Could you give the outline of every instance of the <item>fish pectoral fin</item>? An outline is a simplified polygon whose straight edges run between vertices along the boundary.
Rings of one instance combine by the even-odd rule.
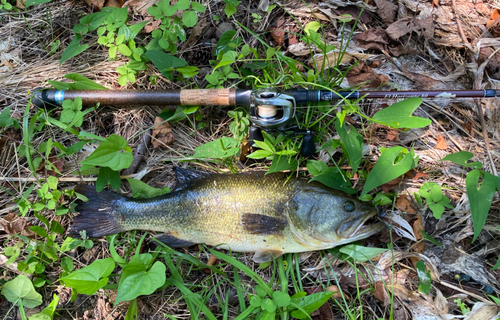
[[[154,236],[155,238],[170,247],[173,248],[188,247],[193,245],[197,243],[195,243],[177,238],[170,234],[164,233],[163,234],[159,234]]]
[[[282,232],[288,223],[284,220],[260,214],[250,213],[243,213],[242,215],[240,224],[241,224],[244,230],[250,234],[263,235],[282,235]]]
[[[261,251],[257,251],[254,255],[252,260],[257,263],[262,263],[272,261],[273,258],[276,258],[280,256],[285,253],[283,251],[275,250],[265,250]]]

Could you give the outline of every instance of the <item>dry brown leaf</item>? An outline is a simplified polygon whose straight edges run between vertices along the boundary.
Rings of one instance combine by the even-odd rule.
[[[390,81],[387,76],[381,74],[377,74],[373,69],[364,63],[360,63],[349,70],[349,71],[346,75],[347,80],[351,86],[357,86],[362,83],[367,82],[360,88],[378,87]]]
[[[3,217],[0,221],[0,226],[8,235],[21,234],[25,236],[31,237],[35,235],[35,233],[28,229],[32,226],[27,220],[22,217],[18,216],[16,212],[11,212]]]
[[[246,159],[246,155],[249,153],[250,149],[250,143],[249,145],[247,138],[248,140],[248,134],[247,136],[241,144],[240,149],[240,158],[239,156],[240,161],[244,161]]]
[[[155,119],[153,131],[152,136],[152,144],[155,149],[161,146],[167,146],[172,144],[175,140],[175,139],[172,133],[172,129],[168,122],[164,122],[163,118],[157,116]]]
[[[438,7],[439,5],[439,0],[432,0],[432,3],[433,7]]]
[[[62,158],[58,159],[57,156],[51,156],[50,158],[49,156],[49,161],[54,165],[59,172],[60,173],[62,172],[64,163],[64,158]],[[52,169],[47,171],[48,174],[53,176],[57,176],[59,174],[54,170]]]
[[[414,214],[416,214],[416,212],[411,203],[406,197],[406,195],[400,195],[397,199],[395,205],[395,207],[403,212]]]
[[[184,48],[189,48],[196,44],[203,34],[204,31],[207,25],[207,18],[205,17],[201,19],[200,19],[192,29],[190,35],[188,39],[184,44]]]
[[[383,303],[384,306],[386,306],[390,305],[391,301],[391,300],[385,288],[385,286],[383,282],[382,281],[379,281],[375,282],[375,290],[373,294],[374,297],[378,300]]]
[[[394,22],[395,20],[398,9],[398,6],[386,0],[374,0],[376,5],[378,9],[377,13],[385,24],[390,24]]]
[[[397,40],[401,37],[409,33],[414,32],[419,36],[423,36],[428,39],[433,37],[434,33],[434,24],[432,14],[428,18],[424,19],[418,19],[414,17],[406,17],[398,20],[393,23],[387,27],[386,32],[389,37],[395,40]]]
[[[123,0],[108,0],[105,5],[105,7],[112,7],[121,8],[123,5]]]
[[[380,187],[385,193],[389,193],[395,186],[399,185],[399,184],[402,180],[402,178],[400,177],[397,178],[392,180],[380,186]]]
[[[26,8],[25,7],[25,2],[27,1],[23,0],[16,0],[16,7],[22,9]]]
[[[284,39],[285,31],[281,28],[270,27],[269,30],[271,31],[271,35],[272,37],[276,42],[279,47],[283,46],[284,42]]]
[[[322,54],[317,54],[313,56],[314,57],[308,60],[308,65],[312,67],[312,66],[316,65],[318,69],[329,68],[327,67],[337,66],[337,64],[346,64],[354,60],[365,60],[373,56],[370,54],[354,52],[348,49],[342,52],[339,50],[329,51],[326,55]],[[311,52],[308,48],[308,54]]]
[[[447,145],[446,140],[442,134],[438,134],[437,141],[437,143],[434,149],[442,150],[446,150],[447,149]]]
[[[358,46],[365,49],[377,49],[383,51],[387,51],[387,46],[390,42],[390,39],[384,29],[378,28],[372,28],[363,32],[355,37],[358,42]]]
[[[339,287],[335,285],[332,285],[328,287],[327,286],[326,290],[335,293],[330,297],[336,298],[340,298],[338,299],[345,297],[350,300],[351,298],[344,293],[344,295],[341,293]]]
[[[361,13],[362,8],[356,6],[348,5],[350,6],[340,7],[333,12],[337,13],[340,17],[340,15],[347,14],[351,15],[353,17],[353,21],[359,18],[359,21],[365,24],[369,24],[372,20],[371,15],[365,10],[364,9]]]
[[[473,133],[473,129],[472,131],[473,125],[471,122],[468,121],[463,124],[463,129],[465,129],[465,131],[472,135]]]
[[[86,3],[90,6],[100,11],[104,5],[106,1],[107,0],[85,0]]]
[[[492,12],[489,20],[487,21],[486,26],[489,30],[491,27],[491,33],[496,37],[500,36],[500,9],[497,8]]]
[[[418,181],[419,178],[423,178],[428,177],[428,174],[422,172],[418,172],[413,176],[412,180],[413,178],[413,181]]]
[[[129,7],[134,11],[144,16],[149,16],[148,12],[147,14],[147,9],[158,2],[157,0],[129,0],[123,5]]]

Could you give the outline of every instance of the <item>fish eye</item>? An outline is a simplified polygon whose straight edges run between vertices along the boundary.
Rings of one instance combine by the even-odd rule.
[[[349,200],[350,201],[345,201],[343,206],[345,211],[348,212],[353,212],[355,210],[355,206],[354,202]]]

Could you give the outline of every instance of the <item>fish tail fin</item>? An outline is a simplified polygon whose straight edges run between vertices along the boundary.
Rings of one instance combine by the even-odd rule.
[[[80,232],[85,230],[88,237],[94,238],[118,233],[126,230],[121,226],[119,216],[114,210],[119,206],[114,202],[126,198],[116,193],[105,190],[97,192],[94,186],[81,184],[74,188],[76,192],[82,194],[90,200],[86,202],[79,200],[76,201],[77,205],[76,209],[79,214],[74,217],[68,233],[71,236],[80,237]]]

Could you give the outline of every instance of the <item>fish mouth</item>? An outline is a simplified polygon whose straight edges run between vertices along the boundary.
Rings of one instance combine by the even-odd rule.
[[[378,219],[378,211],[374,211],[367,214],[362,220],[348,222],[348,226],[344,225],[340,228],[345,229],[338,233],[340,237],[349,241],[349,242],[358,240],[366,238],[374,234],[379,232],[385,228],[385,224]]]

